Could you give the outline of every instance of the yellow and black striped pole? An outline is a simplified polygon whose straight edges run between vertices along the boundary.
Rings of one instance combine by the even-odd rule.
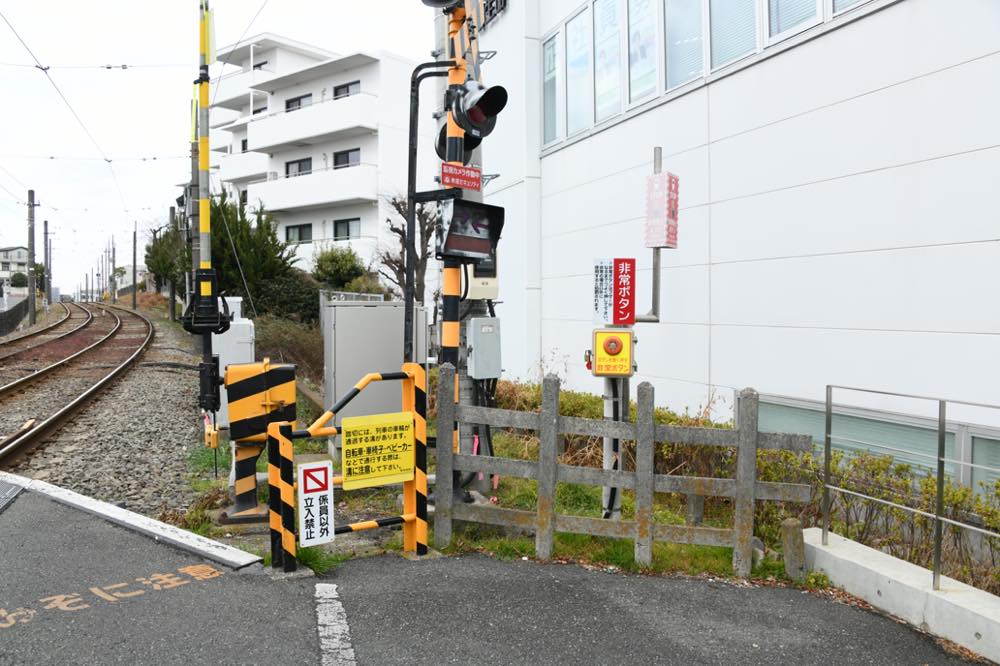
[[[210,184],[209,175],[210,162],[209,113],[210,17],[208,0],[200,0],[200,49],[198,91],[198,120],[197,125],[198,147],[198,188],[199,230],[199,269],[212,269],[211,256]],[[199,285],[199,294],[204,297],[214,297],[212,282],[202,280]]]
[[[226,517],[229,522],[237,522],[241,520],[263,520],[263,514],[258,505],[257,496],[256,463],[264,448],[262,445],[239,442],[233,442],[232,446],[235,459],[235,479],[234,484],[235,498],[234,505]]]
[[[404,514],[414,514],[416,520],[412,523],[404,523],[404,552],[416,552],[418,557],[428,553],[427,479],[426,410],[426,373],[421,365],[414,363],[406,363],[402,368],[407,377],[403,384],[402,406],[404,411],[411,411],[414,416],[415,462],[415,473],[413,481],[404,483]]]
[[[297,568],[295,506],[295,485],[294,454],[292,442],[293,427],[289,422],[278,423],[277,434],[280,463],[279,466],[280,484],[282,542],[282,564],[284,572],[294,572]]]
[[[274,568],[281,567],[283,562],[283,540],[280,462],[281,458],[279,449],[280,423],[275,422],[268,424],[267,450],[268,459],[268,494],[269,524],[272,564]]]

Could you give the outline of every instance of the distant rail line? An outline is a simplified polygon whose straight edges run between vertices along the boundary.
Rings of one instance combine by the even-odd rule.
[[[97,304],[70,304],[65,317],[47,328],[0,345],[0,466],[5,466],[14,459],[25,454],[56,430],[133,364],[149,346],[155,332],[152,323],[141,314],[116,307]]]

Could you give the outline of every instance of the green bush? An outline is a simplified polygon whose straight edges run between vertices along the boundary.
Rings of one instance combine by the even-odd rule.
[[[277,362],[296,364],[299,373],[317,382],[322,382],[323,372],[323,357],[322,334],[318,326],[262,314],[255,322],[255,337],[257,357],[262,359],[268,357]]]
[[[254,299],[254,303],[258,312],[286,318],[305,323],[317,323],[319,316],[319,292],[320,286],[309,274],[297,269],[292,269],[288,273],[263,282]]]
[[[27,275],[21,272],[16,272],[11,275],[10,281],[11,287],[19,288],[28,287],[28,280]]]
[[[341,247],[335,246],[322,251],[316,258],[315,266],[312,275],[317,281],[335,290],[344,290],[348,284],[366,274],[366,269],[358,255],[349,247]]]

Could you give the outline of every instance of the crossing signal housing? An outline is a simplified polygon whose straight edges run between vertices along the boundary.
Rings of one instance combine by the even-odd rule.
[[[423,4],[431,8],[447,10],[448,9],[452,9],[460,6],[464,4],[464,0],[422,0]]]
[[[508,100],[508,92],[501,86],[495,86],[487,87],[475,80],[468,80],[451,99],[451,110],[454,121],[465,131],[467,142],[470,137],[481,139],[491,133],[495,127],[497,115],[505,108]]]

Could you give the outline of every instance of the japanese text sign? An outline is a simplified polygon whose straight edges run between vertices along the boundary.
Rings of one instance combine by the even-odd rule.
[[[480,191],[482,181],[481,174],[481,170],[477,168],[444,162],[441,171],[441,183],[442,187],[447,188],[452,187]]]
[[[344,490],[381,486],[413,480],[415,465],[414,418],[412,412],[394,413],[344,418],[342,422],[343,486]]]
[[[595,324],[631,325],[635,323],[635,259],[631,258],[595,259],[594,270],[594,294],[593,303]]]
[[[333,470],[331,461],[326,461],[303,463],[298,466],[298,496],[299,542],[302,547],[313,546],[334,541],[333,490]]]
[[[669,173],[659,173],[647,177],[647,187],[645,239],[645,247],[677,249],[679,193],[679,180],[676,175]]]

